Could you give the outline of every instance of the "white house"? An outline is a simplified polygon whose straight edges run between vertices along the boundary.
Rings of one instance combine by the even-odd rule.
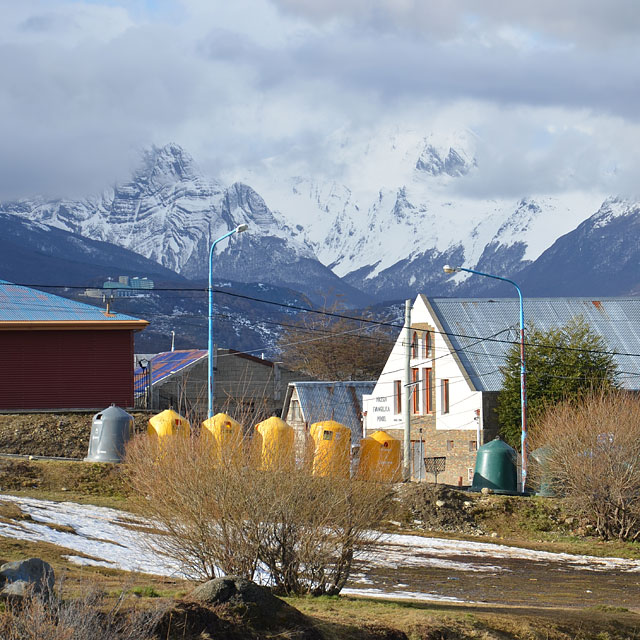
[[[430,298],[420,294],[413,303],[411,314],[411,417],[412,465],[414,478],[433,480],[434,476],[425,469],[423,460],[437,458],[446,469],[438,475],[438,482],[467,486],[472,480],[477,448],[495,436],[498,430],[496,411],[497,396],[502,384],[501,367],[510,344],[519,341],[519,311],[517,298],[499,299],[474,299]],[[601,335],[614,356],[620,372],[618,381],[623,388],[640,389],[640,335],[640,298],[610,298],[594,300],[583,298],[524,298],[525,322],[532,322],[541,330],[564,325],[575,316],[581,316],[593,330]],[[404,427],[405,330],[402,330],[372,393],[363,397],[363,418],[365,435],[381,429],[402,440]]]

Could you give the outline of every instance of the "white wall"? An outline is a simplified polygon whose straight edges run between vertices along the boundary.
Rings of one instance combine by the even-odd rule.
[[[402,413],[394,414],[395,394],[394,381],[404,379],[404,347],[401,333],[393,348],[381,375],[377,382],[372,394],[363,396],[363,413],[367,412],[363,421],[365,436],[367,431],[373,432],[379,430],[402,429],[404,425]]]

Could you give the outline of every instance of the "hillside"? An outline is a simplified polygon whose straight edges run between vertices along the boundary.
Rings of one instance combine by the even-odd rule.
[[[302,640],[406,640],[444,638],[489,638],[614,640],[633,637],[640,628],[640,613],[636,608],[638,550],[633,545],[597,542],[560,500],[474,494],[430,485],[413,484],[399,487],[396,510],[387,524],[387,538],[380,541],[381,547],[367,561],[358,560],[352,579],[341,597],[285,599],[306,617],[292,611],[268,629],[230,607],[196,605],[190,595],[194,585],[171,575],[158,575],[158,558],[134,572],[125,568],[129,559],[139,565],[142,551],[134,545],[150,526],[128,509],[128,492],[117,465],[58,461],[11,459],[1,455],[12,447],[25,453],[73,454],[85,450],[91,418],[90,414],[0,415],[0,560],[37,556],[51,563],[57,575],[64,575],[66,598],[80,595],[94,584],[106,594],[106,607],[127,590],[123,611],[160,606],[171,611],[171,628],[162,627],[161,638],[197,640],[205,630],[215,638],[267,640],[275,633]],[[144,429],[145,415],[136,415],[137,430]]]

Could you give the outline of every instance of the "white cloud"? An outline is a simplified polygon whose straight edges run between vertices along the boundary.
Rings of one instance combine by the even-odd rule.
[[[335,146],[348,137],[356,146],[394,127],[411,128],[426,135],[441,128],[470,128],[480,133],[478,173],[459,184],[471,196],[595,187],[617,192],[633,187],[640,139],[636,106],[640,100],[637,33],[640,19],[634,0],[519,3],[463,0],[438,3],[415,0],[188,0],[93,2],[50,0],[0,1],[0,59],[10,64],[0,64],[0,199],[43,192],[54,194],[91,193],[127,172],[139,146],[171,140],[183,145],[210,171],[232,176],[269,164],[341,178],[350,170]]]

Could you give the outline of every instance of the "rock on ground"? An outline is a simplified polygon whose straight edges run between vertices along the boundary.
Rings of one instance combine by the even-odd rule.
[[[0,566],[0,583],[3,587],[0,591],[0,596],[23,597],[30,591],[47,593],[52,591],[55,580],[53,568],[46,562],[38,558],[30,558],[30,559],[6,563]]]
[[[287,630],[287,637],[315,640],[321,637],[308,618],[295,608],[274,595],[269,588],[262,586],[243,578],[235,576],[227,576],[208,581],[195,588],[189,596],[190,600],[204,606],[213,607],[217,611],[223,610],[242,617],[256,630],[264,631],[269,630],[271,634]]]

